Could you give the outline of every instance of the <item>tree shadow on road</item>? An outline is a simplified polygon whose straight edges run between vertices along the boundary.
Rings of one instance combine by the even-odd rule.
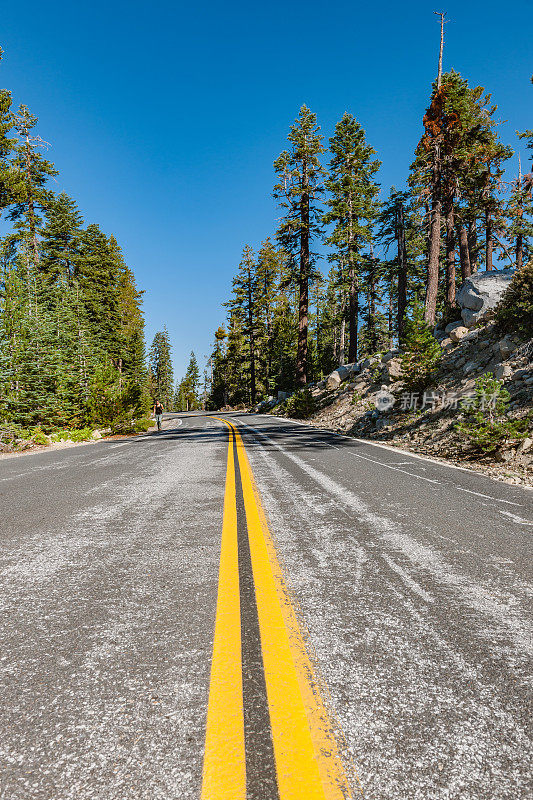
[[[218,414],[214,412],[191,415],[169,415],[165,417],[166,427],[160,432],[156,431],[148,434],[141,441],[154,437],[163,442],[196,442],[228,441],[228,428],[219,420],[226,419],[236,426],[248,450],[257,447],[268,450],[274,450],[278,447],[293,451],[325,448],[334,445],[338,448],[349,446],[353,447],[360,444],[353,439],[293,422],[261,419],[259,426],[257,415],[239,412]],[[174,419],[181,420],[181,424],[171,425]]]

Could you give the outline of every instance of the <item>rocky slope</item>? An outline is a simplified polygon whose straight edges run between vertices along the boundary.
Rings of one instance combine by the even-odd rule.
[[[476,378],[489,372],[503,381],[511,396],[508,408],[508,419],[520,419],[527,416],[533,405],[533,340],[522,344],[509,336],[501,337],[491,321],[470,330],[457,322],[435,332],[441,344],[442,355],[433,385],[424,394],[414,395],[403,391],[401,353],[393,350],[357,364],[341,367],[319,384],[309,387],[317,410],[307,419],[310,424],[350,435],[379,440],[414,451],[475,468],[511,483],[533,484],[533,432],[525,439],[507,440],[490,456],[477,452],[468,439],[456,430],[456,424],[464,418],[462,403],[472,397]],[[271,409],[274,414],[283,414],[287,401]]]

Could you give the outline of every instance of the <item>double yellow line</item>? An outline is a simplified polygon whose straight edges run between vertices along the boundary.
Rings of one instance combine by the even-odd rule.
[[[224,419],[229,429],[229,440],[215,633],[208,708],[202,791],[201,800],[246,800],[246,748],[244,722],[237,519],[234,441],[237,452],[249,542],[260,632],[262,655],[279,796],[279,800],[345,800],[352,798],[332,729],[283,577],[242,440],[236,428]]]

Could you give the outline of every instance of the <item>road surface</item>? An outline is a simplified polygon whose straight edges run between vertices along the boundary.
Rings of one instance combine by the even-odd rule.
[[[531,547],[533,496],[531,491],[387,448],[262,415],[166,415],[162,433],[0,460],[2,595],[0,798],[7,800],[337,800],[362,797],[374,800],[516,800],[531,797]]]

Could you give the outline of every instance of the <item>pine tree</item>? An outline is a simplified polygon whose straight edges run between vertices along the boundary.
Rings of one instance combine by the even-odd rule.
[[[171,410],[174,396],[173,387],[173,373],[170,338],[165,326],[162,331],[158,331],[155,335],[149,353],[149,364],[152,382],[151,389],[152,401],[159,400],[163,405],[166,410]]]
[[[119,298],[120,264],[109,240],[96,224],[90,224],[82,234],[80,257],[74,275],[80,286],[80,298],[94,348],[100,361],[110,361],[116,365],[120,357],[121,341]]]
[[[13,167],[11,158],[16,144],[15,139],[9,136],[15,125],[15,118],[11,109],[12,101],[11,93],[5,90],[0,90],[0,214],[13,202],[19,177]],[[0,62],[2,59],[3,52],[0,47]]]
[[[239,320],[243,335],[247,343],[246,365],[247,381],[251,403],[255,406],[256,396],[256,342],[259,334],[258,305],[258,297],[259,291],[257,270],[253,251],[251,247],[246,245],[243,250],[241,261],[238,268],[237,274],[233,280],[232,298],[227,305],[235,316]]]
[[[502,173],[501,164],[512,152],[500,143],[494,130],[496,106],[490,106],[490,95],[485,95],[482,87],[471,88],[454,70],[442,76],[440,86],[434,85],[431,102],[424,118],[425,131],[418,145],[410,183],[418,190],[422,198],[429,197],[431,201],[431,215],[425,312],[425,320],[434,324],[437,304],[441,230],[441,218],[443,214],[446,225],[446,276],[445,301],[449,306],[455,303],[456,217],[458,210],[458,196],[468,198],[466,217],[475,217],[481,211],[484,218],[486,242],[486,267],[492,269],[492,248],[494,236],[494,219],[501,213],[496,192]]]
[[[248,348],[243,329],[244,323],[242,317],[242,309],[230,310],[227,324],[226,367],[226,382],[228,402],[232,405],[246,404],[248,400],[249,370],[246,363]]]
[[[186,374],[181,384],[181,393],[186,405],[185,411],[194,410],[198,408],[200,404],[199,396],[200,386],[200,372],[195,354],[192,351],[187,369]]]
[[[335,227],[327,242],[336,249],[332,256],[347,274],[349,301],[348,323],[349,327],[349,346],[348,359],[351,364],[357,360],[357,345],[360,281],[359,269],[363,249],[371,242],[372,226],[379,209],[377,198],[380,186],[374,182],[374,176],[382,163],[374,158],[375,150],[367,144],[364,130],[352,115],[345,113],[341,121],[336,124],[334,136],[329,140],[332,157],[329,166],[329,177],[325,184],[330,196],[326,203],[329,210],[324,216],[324,223],[334,223]]]
[[[41,232],[39,271],[47,276],[52,281],[62,277],[70,284],[73,278],[79,270],[81,253],[82,228],[83,220],[75,202],[65,193],[61,193],[58,197],[49,196],[45,212],[46,222]]]
[[[378,222],[377,240],[381,243],[386,254],[394,245],[394,257],[388,261],[382,261],[381,274],[387,284],[389,300],[389,338],[397,337],[398,341],[402,339],[405,329],[406,313],[414,293],[421,294],[424,288],[425,258],[425,243],[423,222],[414,197],[408,192],[399,192],[393,187],[387,200],[383,203]]]
[[[511,194],[508,200],[505,212],[505,216],[508,221],[506,234],[512,241],[515,257],[514,262],[517,269],[520,269],[533,253],[533,205],[532,198],[533,180],[530,187],[527,181],[522,178],[520,162],[517,179],[512,188]]]
[[[429,324],[425,321],[422,309],[415,297],[415,301],[412,318],[406,322],[403,344],[404,350],[402,357],[402,366],[405,377],[404,381],[406,389],[413,392],[421,392],[430,384],[434,376],[435,368],[441,355],[441,349],[437,340],[433,336]]]
[[[50,197],[45,187],[50,177],[58,174],[52,163],[43,158],[39,150],[47,147],[47,143],[39,136],[32,133],[38,121],[36,117],[30,113],[26,106],[21,105],[15,118],[15,126],[20,140],[15,149],[14,170],[20,176],[16,189],[16,201],[10,211],[10,219],[17,222],[17,226],[26,249],[26,260],[36,266],[39,261],[39,248],[38,237],[42,213],[46,210]]]
[[[316,256],[311,249],[311,243],[321,232],[319,199],[322,192],[325,173],[318,158],[324,151],[315,115],[304,104],[289,134],[290,150],[283,151],[275,162],[274,167],[280,179],[274,188],[274,196],[285,211],[285,215],[278,230],[278,240],[289,257],[290,281],[298,286],[298,339],[296,363],[296,379],[299,386],[307,383],[309,285],[316,276],[315,267]]]
[[[210,387],[209,406],[211,410],[216,409],[220,409],[227,404],[226,365],[225,345],[226,332],[223,326],[219,326],[214,335],[215,340],[209,360],[211,371]]]
[[[284,252],[275,248],[269,237],[261,245],[258,253],[256,271],[257,299],[257,307],[256,311],[258,324],[257,343],[257,354],[260,371],[260,384],[264,395],[269,396],[274,388],[273,374],[274,319],[279,298],[279,284],[283,267],[286,260]]]

